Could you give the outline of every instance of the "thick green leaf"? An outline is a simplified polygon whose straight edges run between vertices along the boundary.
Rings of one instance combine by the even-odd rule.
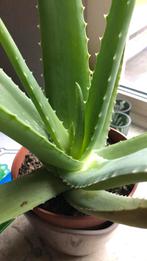
[[[4,223],[0,224],[0,233],[4,231],[14,220],[10,220]]]
[[[81,0],[69,0],[71,1],[63,0],[38,0],[39,5],[38,5],[40,17],[41,43],[43,54],[44,75],[45,81],[45,88],[46,94],[52,106],[56,111],[58,116],[64,121],[66,127],[70,127],[72,122],[74,122],[75,116],[74,117],[76,95],[75,92],[75,83],[77,82],[81,87],[83,94],[84,100],[87,98],[88,90],[90,83],[90,75],[88,62],[89,58],[87,46],[87,39],[85,29],[86,26],[83,17],[83,9]]]
[[[47,138],[48,138],[47,134],[45,130],[45,127],[33,103],[32,102],[18,87],[4,72],[1,68],[0,71],[0,108],[2,107],[11,112],[11,114],[17,115],[20,119],[21,118],[24,123],[29,124],[32,129]],[[0,128],[2,127],[1,125]]]
[[[73,159],[58,148],[52,143],[48,140],[48,136],[44,130],[44,126],[40,118],[40,117],[31,101],[26,96],[23,92],[18,89],[18,88],[8,76],[7,77],[1,69],[0,71],[0,130],[10,137],[29,149],[33,153],[42,161],[47,164],[53,165],[60,168],[70,169],[80,168],[81,164],[83,164],[78,161]]]
[[[36,171],[31,174],[24,176],[22,176],[16,180],[6,184],[0,186],[0,224],[18,216],[32,209],[38,205],[43,203],[46,201],[67,190],[67,187],[57,178],[50,172],[49,172],[45,169],[41,169]]]
[[[70,204],[71,204],[79,210],[84,213],[97,216],[98,218],[102,218],[113,221],[113,222],[120,223],[127,225],[139,227],[143,228],[147,228],[147,200],[131,198],[127,197],[120,196],[104,191],[88,191],[80,190],[76,191],[76,190],[71,192],[67,192],[66,197]]]
[[[32,73],[27,66],[21,54],[4,24],[0,18],[0,43],[1,43],[11,62],[18,76],[23,84],[25,89],[32,100],[42,119],[46,127],[47,132],[48,132],[55,143],[61,148],[66,149],[68,145],[69,140],[69,136],[67,131],[64,127],[62,123],[58,118],[48,102]]]
[[[111,117],[113,103],[115,99],[116,95],[117,84],[114,84],[117,82],[117,78],[125,43],[126,36],[132,13],[135,0],[128,1],[128,0],[119,1],[117,0],[113,0],[110,12],[107,18],[107,23],[105,33],[101,43],[101,47],[97,59],[96,67],[93,76],[89,93],[89,95],[86,107],[86,122],[84,148],[88,146],[91,148],[96,146],[98,148],[104,146],[105,142],[106,133]],[[116,14],[118,18],[116,23]]]
[[[145,148],[147,148],[147,133],[144,133],[144,134],[137,136],[125,141],[121,141],[117,143],[106,147],[100,150],[97,150],[96,153],[100,156],[105,158],[106,159],[115,159],[121,157],[123,157],[132,153],[136,152]]]
[[[103,189],[108,189],[127,184],[135,183],[140,182],[147,181],[147,149],[143,149],[139,151],[128,155],[128,156],[120,158],[113,160],[106,160],[103,158],[94,156],[95,161],[91,162],[91,166],[83,166],[86,167],[86,170],[73,172],[61,172],[60,175],[64,181],[69,185],[78,188],[86,187],[88,186],[90,190]]]

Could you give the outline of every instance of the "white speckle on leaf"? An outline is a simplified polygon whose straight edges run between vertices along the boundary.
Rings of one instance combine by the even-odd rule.
[[[111,80],[111,76],[109,76],[108,81],[109,83]]]
[[[122,33],[120,32],[118,36],[118,38],[122,38]]]
[[[113,61],[117,60],[116,59],[116,55],[113,56]]]
[[[102,112],[100,112],[98,116],[100,119],[102,116]]]
[[[23,75],[24,73],[25,78],[28,78],[28,76],[24,71]]]

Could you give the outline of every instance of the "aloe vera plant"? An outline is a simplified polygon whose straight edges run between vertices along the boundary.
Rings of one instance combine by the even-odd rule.
[[[112,0],[110,11],[106,18],[106,29],[102,39],[100,51],[97,57],[95,69],[92,75],[89,66],[89,56],[87,44],[88,40],[86,34],[86,23],[84,22],[82,1],[78,0],[38,0],[38,8],[40,19],[40,27],[44,84],[44,92],[40,87],[32,73],[27,66],[22,56],[2,20],[0,20],[0,42],[20,79],[29,97],[29,99],[5,73],[1,68],[0,73],[0,130],[26,147],[44,163],[43,167],[27,176],[21,177],[17,180],[0,186],[0,224],[6,222],[63,192],[70,204],[82,212],[111,220],[115,222],[141,227],[147,227],[147,200],[143,199],[128,198],[105,191],[125,184],[147,181],[147,134],[142,135],[110,146],[106,146],[107,137],[116,95],[126,38],[135,0]],[[6,223],[0,227],[5,227]]]

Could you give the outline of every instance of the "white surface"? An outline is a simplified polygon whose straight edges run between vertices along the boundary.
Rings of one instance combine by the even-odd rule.
[[[0,133],[0,164],[7,164],[10,170],[11,168],[11,166],[16,153],[19,149],[22,146],[16,142],[8,137],[9,136],[4,135],[1,131]]]

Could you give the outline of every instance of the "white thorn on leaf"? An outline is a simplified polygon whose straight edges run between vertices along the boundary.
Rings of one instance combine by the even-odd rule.
[[[105,95],[103,98],[104,102],[105,101],[107,96]]]
[[[103,37],[104,36],[100,36],[99,39],[101,41]]]
[[[131,172],[133,173],[137,173],[138,171],[139,170],[135,169]]]
[[[38,45],[41,46],[41,42],[38,42]]]
[[[85,6],[83,5],[82,4],[82,9],[85,10]]]
[[[43,77],[43,73],[41,73],[40,76]]]
[[[115,172],[111,174],[111,177],[116,177],[117,173],[118,172]]]
[[[103,15],[105,19],[108,17],[108,14],[105,14]]]

